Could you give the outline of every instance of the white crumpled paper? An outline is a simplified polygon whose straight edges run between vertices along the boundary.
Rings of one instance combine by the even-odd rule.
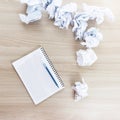
[[[56,13],[55,14],[55,20],[54,25],[60,27],[58,28],[64,29],[64,28],[68,29],[68,27],[71,22],[73,13],[76,12],[77,8],[77,5],[75,3],[71,3],[66,5],[65,5],[57,9]]]
[[[87,21],[89,20],[89,15],[85,12],[79,12],[81,13],[77,12],[74,16],[74,17],[71,23],[73,27],[72,29],[72,33],[73,31],[75,35],[75,39],[83,40],[81,39],[83,39],[83,35],[88,25]]]
[[[46,10],[49,15],[49,19],[53,19],[55,17],[55,13],[60,6],[61,6],[62,2],[62,0],[53,0],[51,4],[50,3],[46,9]]]
[[[104,22],[104,18],[105,16],[108,17],[109,20],[114,21],[114,16],[112,12],[109,8],[100,7],[94,6],[90,6],[84,3],[83,6],[83,10],[89,14],[89,20],[96,20],[96,23],[99,24],[103,23]]]
[[[77,62],[79,66],[91,66],[97,59],[97,57],[95,53],[92,49],[88,49],[84,50],[80,49],[80,50],[76,52],[77,58]]]
[[[87,46],[85,47],[90,48],[97,47],[102,39],[103,39],[103,35],[101,34],[97,28],[92,27],[88,29],[84,34],[83,38],[85,42],[81,42],[81,44]]]
[[[77,31],[74,31],[75,39],[78,40],[78,39],[81,40],[83,39],[83,35],[87,27],[88,26],[86,22],[81,22],[80,24],[82,25],[79,27],[82,27],[75,30]]]
[[[53,0],[40,0],[41,4],[41,6],[45,9],[51,4]]]
[[[74,86],[72,86],[72,88],[74,91],[75,97],[75,101],[78,101],[88,96],[87,90],[88,92],[88,86],[84,80],[84,78],[82,78],[82,83],[80,82],[75,82]]]
[[[41,11],[42,11],[41,5],[37,4],[39,5],[32,5],[27,7],[26,14],[28,15],[23,14],[19,14],[19,16],[22,22],[27,23],[25,24],[30,24],[28,23],[36,21],[40,19],[41,19],[42,15]]]
[[[52,0],[21,0],[21,3],[23,3],[27,4],[27,7],[26,14],[19,14],[19,16],[22,22],[26,23],[27,24],[31,23],[29,22],[34,22],[41,19],[42,15],[42,10],[46,9],[49,5],[50,4],[52,3]]]

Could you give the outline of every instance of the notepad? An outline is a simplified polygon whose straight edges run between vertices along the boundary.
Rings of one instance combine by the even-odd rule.
[[[26,88],[32,99],[35,104],[38,104],[46,99],[64,88],[64,84],[54,67],[48,56],[45,51],[43,47],[40,48],[23,57],[12,63],[21,80]]]

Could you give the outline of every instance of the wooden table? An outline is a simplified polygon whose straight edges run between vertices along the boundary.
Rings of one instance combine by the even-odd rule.
[[[22,24],[19,18],[18,14],[25,11],[25,6],[21,4],[18,0],[1,0],[0,3],[0,120],[102,120],[120,120],[120,4],[119,0],[90,0],[74,0],[79,6],[81,9],[81,3],[85,2],[91,5],[103,6],[108,7],[113,11],[116,18],[116,21],[113,23],[106,21],[102,25],[98,26],[103,34],[105,39],[101,42],[99,47],[94,49],[98,57],[97,62],[93,66],[89,67],[79,67],[76,62],[76,57],[75,52],[80,49],[79,41],[74,40],[74,36],[70,29],[68,30],[63,30],[59,29],[53,25],[53,21],[49,20],[47,14],[43,14],[42,20],[28,25]],[[30,52],[35,49],[41,45],[44,47],[55,66],[55,67],[63,80],[65,84],[65,89],[57,94],[48,99],[39,105],[35,106],[32,102],[22,83],[18,77],[11,64],[15,60]],[[83,76],[88,84],[89,88],[89,96],[85,99],[78,102],[74,102],[73,96],[73,92],[71,88],[72,84],[76,81],[80,80],[81,76]],[[64,0],[64,4],[73,1]]]

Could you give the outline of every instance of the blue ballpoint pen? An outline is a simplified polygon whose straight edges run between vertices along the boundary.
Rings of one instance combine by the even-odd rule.
[[[43,65],[50,76],[57,87],[59,88],[59,87],[56,81],[48,68],[45,64],[44,62]]]

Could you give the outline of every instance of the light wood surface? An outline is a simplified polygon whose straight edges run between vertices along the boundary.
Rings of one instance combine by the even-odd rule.
[[[104,38],[99,47],[94,49],[98,57],[97,62],[93,66],[89,67],[79,67],[76,63],[76,58],[75,53],[80,47],[79,42],[74,40],[73,32],[72,34],[71,29],[67,30],[63,30],[59,29],[53,25],[53,21],[49,20],[47,14],[43,14],[43,18],[39,21],[28,25],[22,24],[19,19],[18,14],[25,11],[25,6],[20,4],[19,0],[1,0],[0,3],[0,120],[102,120],[120,120],[120,1],[118,0],[64,0],[63,4],[71,2],[77,2],[80,9],[81,7],[81,3],[85,2],[91,5],[103,6],[108,7],[113,11],[116,18],[116,22],[112,23],[105,21],[103,25],[98,26],[103,34]],[[65,84],[65,89],[57,94],[48,99],[42,103],[36,106],[33,104],[22,83],[18,77],[11,64],[11,62],[27,54],[33,50],[39,47],[41,45],[44,47],[58,72],[63,80]],[[73,96],[73,92],[71,88],[72,84],[76,81],[80,80],[81,76],[83,76],[88,84],[89,88],[89,96],[79,102],[74,102]]]

